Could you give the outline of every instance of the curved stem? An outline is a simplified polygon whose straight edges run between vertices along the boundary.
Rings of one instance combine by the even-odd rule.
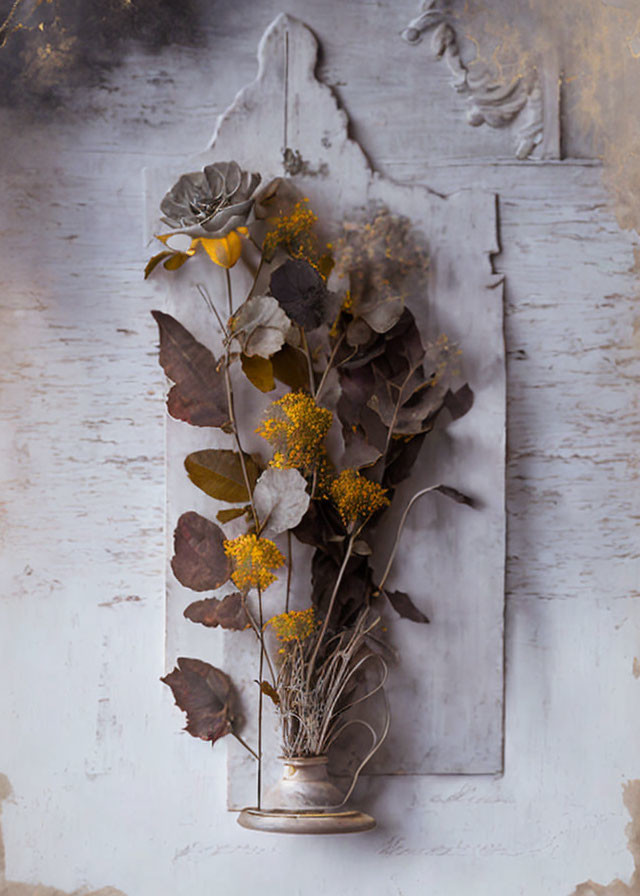
[[[317,389],[315,397],[317,401],[322,391],[338,350],[345,337],[345,333],[342,333],[336,342],[327,361],[327,365],[324,371]]]
[[[256,288],[258,280],[264,264],[264,256],[261,255],[254,277],[254,279],[248,294],[247,296],[247,300],[252,297]]]
[[[378,589],[382,589],[385,583],[391,569],[399,543],[400,537],[408,514],[412,506],[418,499],[426,494],[436,490],[439,486],[430,486],[414,494],[404,511],[400,520],[391,552],[381,579],[378,585]]]
[[[305,332],[302,326],[298,327],[307,363],[310,394],[315,398],[314,375],[311,356]]]
[[[316,658],[321,644],[327,629],[340,584],[344,575],[349,558],[350,558],[356,533],[353,533],[350,537],[342,564],[338,573],[330,598],[328,607],[322,627],[309,662],[306,684],[307,689],[309,688]]]

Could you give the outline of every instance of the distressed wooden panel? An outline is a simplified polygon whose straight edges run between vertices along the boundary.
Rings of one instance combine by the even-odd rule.
[[[440,498],[425,501],[413,512],[403,538],[390,585],[410,592],[434,620],[428,628],[389,617],[390,638],[404,660],[393,671],[388,691],[393,715],[391,733],[370,769],[378,774],[493,773],[502,767],[505,386],[501,278],[492,272],[491,255],[497,252],[496,201],[493,193],[470,190],[446,197],[425,187],[398,185],[372,172],[357,144],[348,138],[346,118],[329,90],[314,77],[317,43],[309,30],[295,20],[281,15],[266,32],[260,45],[258,78],[241,92],[220,121],[209,150],[183,164],[184,171],[217,159],[236,158],[243,166],[269,177],[287,173],[283,149],[300,159],[295,179],[323,219],[336,223],[359,208],[381,204],[409,218],[425,236],[432,256],[426,293],[408,300],[425,337],[434,338],[443,332],[462,346],[461,380],[469,379],[477,396],[472,413],[427,440],[413,477],[398,490],[386,536],[376,553],[381,567],[402,509],[415,490],[443,480],[479,498],[479,508],[473,512]],[[168,420],[168,540],[179,514],[191,508],[212,517],[214,504],[187,481],[181,462],[188,451],[227,443],[224,436]],[[209,315],[197,295],[195,283],[211,280],[211,266],[197,258],[168,282],[170,308],[202,341],[217,349]],[[181,613],[193,595],[168,575],[167,662],[179,655],[203,655],[213,634],[186,623]],[[229,636],[225,665],[244,696],[247,722],[244,736],[254,739],[254,713],[250,696],[257,671],[252,634]],[[250,802],[253,796],[252,760],[230,744],[230,805]],[[150,174],[148,220],[151,231],[157,224],[157,203],[181,168]],[[307,553],[297,548],[294,565],[294,596],[301,607],[308,601]],[[257,418],[261,401],[237,383],[248,424]],[[280,606],[277,586],[269,590],[268,607]],[[222,271],[212,271],[218,277],[220,310],[224,309]],[[273,756],[278,753],[274,719],[269,729]]]

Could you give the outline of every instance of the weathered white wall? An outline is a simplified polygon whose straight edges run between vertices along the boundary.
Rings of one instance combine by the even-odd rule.
[[[77,96],[81,109],[40,124],[16,110],[0,112],[4,193],[0,211],[2,347],[2,588],[0,592],[0,761],[5,878],[0,847],[0,894],[27,896],[37,883],[62,890],[116,888],[129,896],[162,896],[193,891],[356,894],[366,885],[373,894],[569,895],[582,880],[630,879],[634,864],[626,844],[622,784],[640,776],[640,668],[638,552],[633,530],[639,514],[637,379],[640,365],[633,234],[619,231],[595,161],[515,162],[509,134],[469,128],[443,65],[398,38],[414,5],[361,2],[342,4],[296,0],[288,9],[313,27],[325,52],[318,74],[338,92],[350,115],[354,133],[378,170],[398,179],[423,182],[442,191],[478,184],[499,193],[502,247],[494,267],[506,275],[509,423],[505,775],[498,777],[427,777],[365,782],[358,801],[378,817],[378,831],[357,837],[296,840],[246,833],[225,810],[224,742],[213,751],[179,731],[182,717],[158,677],[163,672],[164,584],[163,378],[157,363],[149,292],[141,280],[142,167],[181,158],[188,147],[206,145],[214,118],[255,73],[255,46],[279,5],[262,0],[217,11],[211,52],[173,48],[158,56],[136,50],[111,80],[111,89]]]

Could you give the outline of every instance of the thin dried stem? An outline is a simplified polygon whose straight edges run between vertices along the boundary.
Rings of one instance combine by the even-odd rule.
[[[323,373],[319,384],[317,388],[315,397],[317,402],[323,389],[339,348],[341,345],[345,337],[345,333],[342,333],[336,342],[327,361],[327,365]]]
[[[332,591],[327,610],[320,633],[316,642],[311,658],[309,662],[306,686],[309,688],[316,658],[328,626],[339,588],[349,559],[351,555],[356,533],[352,533],[348,542],[342,564],[340,568]]]
[[[391,552],[381,579],[378,586],[379,590],[383,588],[392,566],[399,543],[400,538],[408,513],[415,502],[421,497],[436,490],[439,486],[432,486],[421,490],[412,496],[404,511],[400,520]]]

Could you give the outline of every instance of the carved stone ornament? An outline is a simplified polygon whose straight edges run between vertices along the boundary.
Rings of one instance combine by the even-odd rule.
[[[430,33],[432,51],[438,59],[444,59],[452,75],[451,84],[458,93],[468,98],[467,122],[475,128],[483,124],[500,129],[515,122],[517,139],[515,154],[520,161],[529,158],[537,146],[541,145],[542,158],[559,158],[558,93],[558,81],[556,67],[551,60],[545,60],[542,75],[537,67],[530,65],[509,83],[501,83],[489,66],[476,65],[469,67],[463,62],[450,3],[446,0],[422,0],[418,14],[401,33],[404,40],[411,45],[420,44],[425,34]]]
[[[491,256],[498,252],[496,195],[475,188],[444,196],[422,185],[400,185],[373,172],[358,144],[348,136],[348,119],[329,88],[316,78],[317,40],[305,24],[282,14],[268,28],[259,45],[257,78],[242,89],[218,122],[211,145],[204,153],[147,173],[148,236],[159,232],[160,200],[179,175],[218,161],[234,159],[246,171],[260,172],[265,183],[276,176],[290,176],[320,218],[336,227],[381,206],[408,219],[424,238],[431,259],[424,283],[407,301],[426,340],[445,334],[462,349],[458,373],[472,386],[476,400],[470,412],[427,439],[410,479],[399,487],[391,510],[390,533],[414,491],[435,482],[446,481],[477,497],[478,509],[464,513],[451,500],[419,505],[408,520],[394,567],[392,587],[411,591],[432,622],[421,626],[385,613],[389,637],[401,659],[391,670],[388,694],[392,715],[391,732],[368,772],[385,775],[454,773],[493,774],[502,769],[504,565],[505,553],[505,374],[502,279],[493,272]],[[183,619],[183,610],[194,598],[167,569],[166,651],[169,666],[177,656],[203,657],[221,663],[242,696],[245,740],[254,741],[255,652],[252,638],[236,631],[223,635]],[[171,535],[181,514],[192,509],[212,519],[219,507],[190,482],[183,468],[184,456],[204,448],[225,447],[224,434],[167,419],[167,521],[169,557],[172,549]],[[196,338],[219,353],[208,310],[198,294],[198,284],[212,283],[212,299],[224,313],[225,280],[222,268],[217,286],[208,258],[197,256],[173,275],[156,281],[167,289],[166,310],[175,314]],[[229,807],[249,805],[254,797],[254,761],[238,744],[227,744]],[[300,607],[309,601],[309,554],[296,542],[292,571],[292,594]],[[264,772],[267,789],[281,775],[275,716],[272,731],[265,732],[266,752],[274,761]],[[258,418],[263,404],[251,387],[237,399],[247,423]],[[277,581],[269,590],[267,612],[278,612],[286,583]],[[382,560],[387,554],[389,536],[378,549]],[[249,450],[263,451],[258,435]],[[240,263],[233,270],[233,278],[244,276]]]

